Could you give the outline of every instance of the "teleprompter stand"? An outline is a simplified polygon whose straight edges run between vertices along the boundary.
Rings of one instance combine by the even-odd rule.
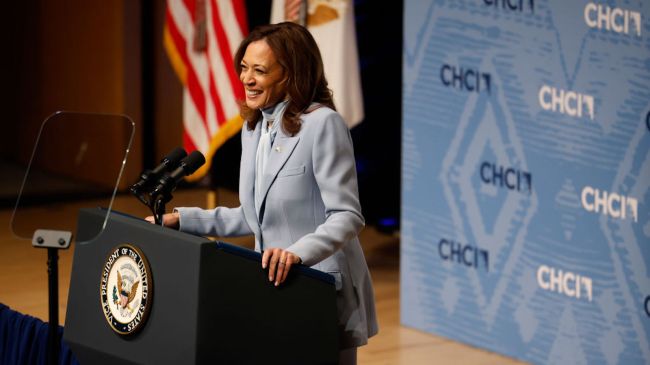
[[[47,349],[48,353],[48,364],[58,364],[60,345],[60,339],[58,335],[59,320],[58,305],[58,249],[68,249],[73,235],[69,232],[65,231],[39,229],[34,232],[32,243],[33,247],[43,248],[47,248],[48,257],[47,261],[48,283],[48,312],[49,320]]]
[[[44,120],[37,135],[29,164],[25,166],[25,174],[11,219],[11,229],[16,238],[30,241],[34,247],[46,248],[48,253],[47,267],[48,275],[49,323],[47,358],[48,364],[57,364],[59,359],[60,345],[58,311],[58,250],[70,248],[75,219],[68,219],[66,212],[58,209],[45,209],[40,212],[39,219],[35,219],[31,207],[35,204],[41,205],[51,199],[55,201],[67,198],[93,198],[92,206],[96,206],[98,200],[110,208],[112,204],[133,138],[135,125],[129,117],[121,115],[57,111]],[[97,227],[96,236],[103,228],[106,217]]]

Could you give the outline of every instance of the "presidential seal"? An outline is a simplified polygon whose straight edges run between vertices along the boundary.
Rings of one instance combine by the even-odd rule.
[[[100,296],[102,310],[108,323],[113,330],[121,335],[130,335],[144,327],[152,302],[153,287],[150,268],[145,257],[139,249],[129,244],[122,244],[113,249],[106,258],[101,277]]]

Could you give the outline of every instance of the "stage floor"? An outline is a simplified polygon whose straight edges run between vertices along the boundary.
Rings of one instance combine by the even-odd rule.
[[[401,326],[399,322],[399,236],[381,234],[372,227],[366,227],[361,234],[360,238],[371,272],[374,283],[380,330],[378,335],[370,339],[369,344],[359,349],[358,363],[362,365],[461,364],[522,364],[522,362],[447,339]],[[0,302],[19,312],[37,317],[47,321],[48,310],[47,291],[47,250],[32,248],[30,241],[15,238],[10,229],[12,209],[2,209],[0,215]],[[55,219],[70,223],[71,228],[76,220],[76,213],[80,207],[97,207],[97,202],[79,202],[61,203],[30,207],[26,216],[35,221]],[[59,294],[60,323],[64,323],[74,245],[68,250],[60,251],[59,268],[60,281]],[[176,206],[207,206],[207,189],[187,189],[174,192],[175,198],[169,208]],[[130,195],[121,195],[116,198],[113,208],[136,216],[149,215],[147,208]],[[233,206],[238,205],[236,193],[221,188],[216,194],[220,205]],[[252,238],[227,238],[223,241],[251,248],[254,244]]]

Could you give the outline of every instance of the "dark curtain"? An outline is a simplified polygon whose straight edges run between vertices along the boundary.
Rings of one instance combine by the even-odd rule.
[[[48,324],[34,317],[22,314],[11,309],[5,305],[0,303],[0,365],[47,364],[47,360]],[[78,365],[77,361],[67,344],[61,341],[61,346],[59,358],[59,364],[64,365]],[[59,326],[58,335],[62,340],[63,332],[63,327]]]

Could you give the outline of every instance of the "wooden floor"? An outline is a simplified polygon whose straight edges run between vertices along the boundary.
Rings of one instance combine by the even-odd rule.
[[[399,320],[399,237],[380,233],[371,227],[366,227],[360,237],[373,278],[380,329],[379,334],[371,339],[368,345],[359,349],[359,365],[433,364],[522,364],[515,360],[440,337],[401,326]],[[33,248],[31,242],[15,238],[10,229],[11,210],[0,210],[0,301],[17,311],[47,320],[47,291],[46,250]],[[96,202],[77,202],[31,208],[28,212],[30,218],[37,222],[44,219],[75,223],[76,213],[80,207],[97,206]],[[59,269],[60,281],[60,323],[64,323],[74,244],[71,249],[60,251]],[[206,191],[199,189],[176,191],[173,203],[178,206],[207,206]],[[131,196],[126,195],[116,198],[114,209],[138,216],[148,215],[147,209]],[[226,190],[219,190],[217,197],[220,205],[233,206],[237,204],[236,194]],[[252,238],[238,238],[224,241],[252,248]]]

